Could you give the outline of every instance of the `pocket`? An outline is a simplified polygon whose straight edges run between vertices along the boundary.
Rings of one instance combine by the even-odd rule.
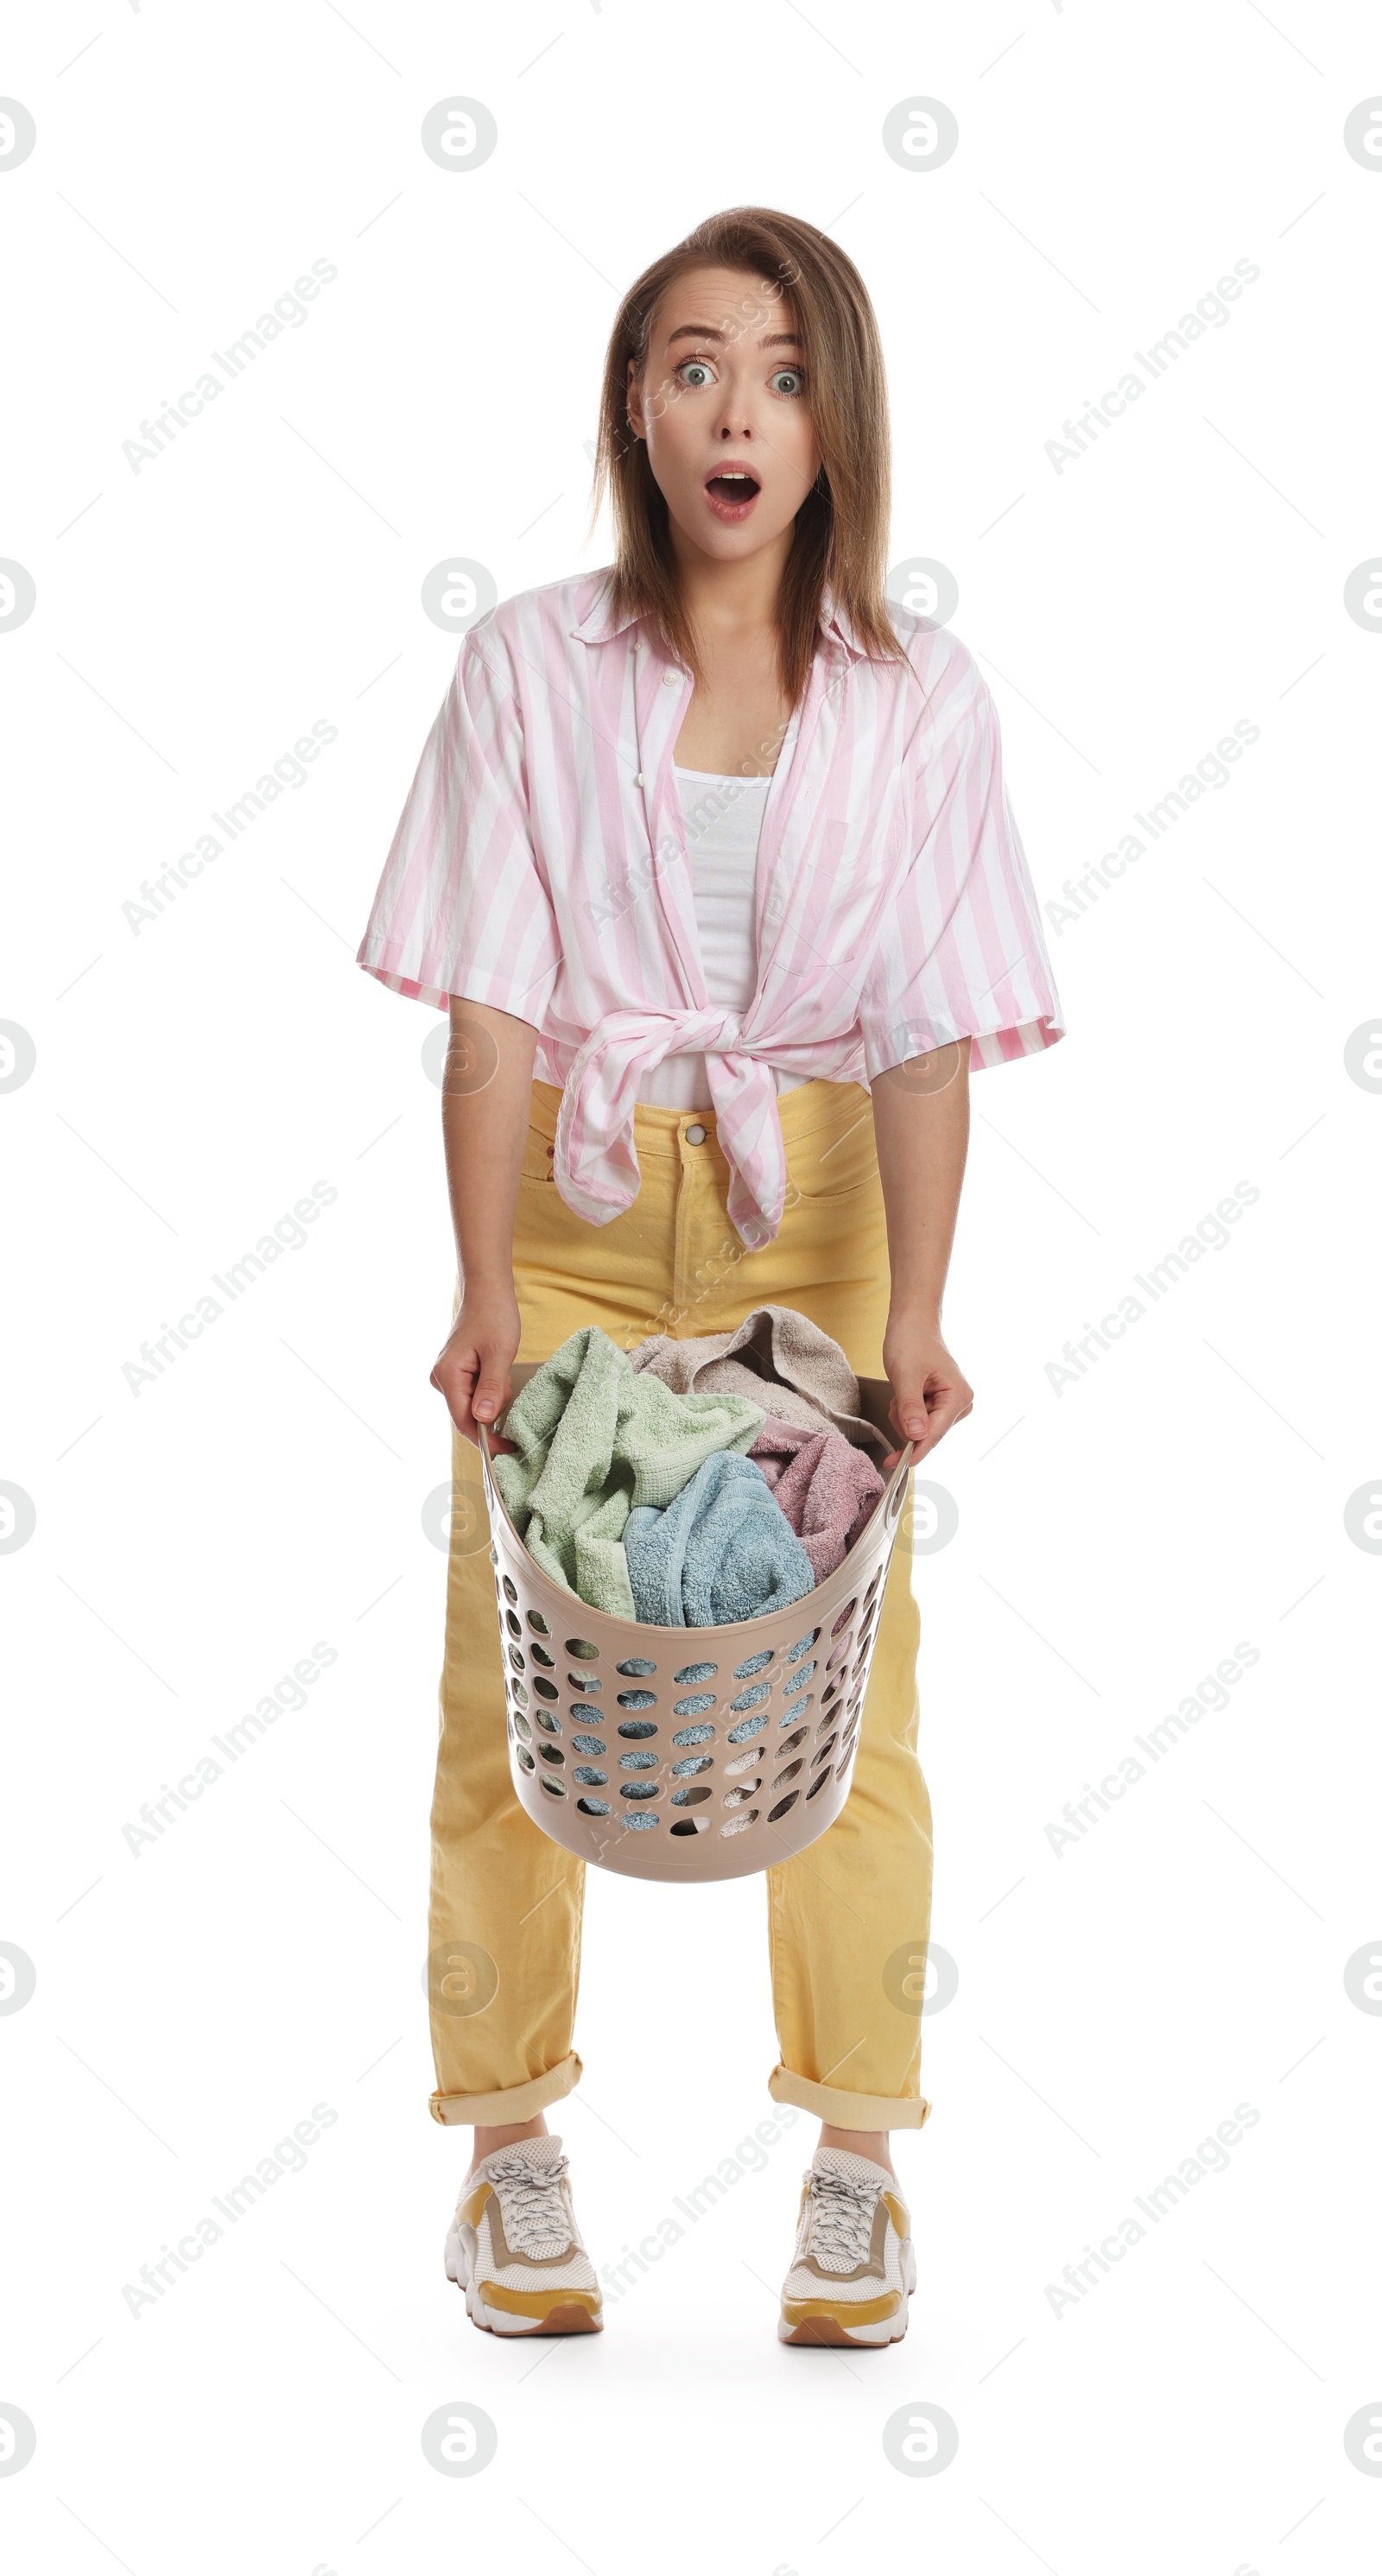
[[[521,1181],[554,1184],[554,1142],[538,1127],[530,1123],[527,1133],[521,1170]]]
[[[821,1128],[800,1141],[789,1151],[787,1200],[791,1205],[794,1192],[802,1203],[827,1209],[858,1201],[881,1188],[877,1159],[872,1104],[866,1095],[852,1119],[847,1118],[837,1127]]]

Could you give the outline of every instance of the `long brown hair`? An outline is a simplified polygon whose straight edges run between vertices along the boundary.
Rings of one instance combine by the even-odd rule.
[[[651,615],[667,644],[698,680],[703,677],[669,539],[667,505],[653,477],[645,444],[627,425],[627,362],[642,385],[655,315],[670,284],[693,267],[714,266],[752,272],[762,293],[788,302],[802,341],[821,471],[799,510],[777,601],[780,680],[792,706],[801,695],[818,642],[821,602],[826,586],[869,657],[905,659],[887,611],[885,591],[891,496],[891,458],[886,376],[876,316],[859,270],[826,234],[799,218],[751,205],[713,214],[643,271],[622,299],[609,340],[603,380],[590,527],[608,490],[617,542],[607,601],[613,616]]]

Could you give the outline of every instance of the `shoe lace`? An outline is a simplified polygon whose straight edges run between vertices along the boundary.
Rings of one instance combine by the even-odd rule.
[[[879,2186],[828,2170],[814,2170],[809,2177],[809,2250],[828,2262],[849,2269],[866,2257],[869,2247]]]
[[[488,2174],[501,2202],[505,2236],[512,2249],[538,2258],[561,2251],[571,2241],[572,2229],[561,2186],[568,2172],[568,2160],[563,2153],[554,2163],[540,2167],[519,2156],[494,2159],[488,2166]]]

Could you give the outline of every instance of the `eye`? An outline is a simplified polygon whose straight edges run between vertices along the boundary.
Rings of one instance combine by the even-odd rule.
[[[797,398],[804,394],[806,381],[803,370],[789,367],[776,370],[769,382],[773,389],[789,398]]]
[[[686,359],[678,367],[675,374],[692,390],[698,390],[713,380],[709,361],[702,359]]]

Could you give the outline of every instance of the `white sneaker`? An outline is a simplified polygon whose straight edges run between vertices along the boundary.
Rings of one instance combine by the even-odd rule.
[[[445,2244],[447,2276],[465,2289],[468,2314],[478,2327],[503,2334],[554,2334],[602,2330],[601,2292],[575,2220],[566,2159],[559,2137],[539,2136],[496,2149],[466,2178]]]
[[[890,2171],[872,2161],[847,2151],[819,2146],[803,2182],[796,2247],[783,2290],[778,2339],[795,2344],[880,2346],[900,2340],[907,2330],[909,2299],[918,2282],[908,2208]]]

